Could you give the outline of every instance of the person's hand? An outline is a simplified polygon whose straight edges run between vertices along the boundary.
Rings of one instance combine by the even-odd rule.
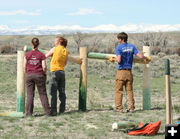
[[[149,55],[148,57],[147,55],[146,60],[150,62],[151,61],[151,57]]]
[[[148,57],[145,57],[144,61],[147,63],[149,63],[151,61],[151,57],[150,56],[146,56]]]
[[[115,62],[115,57],[110,57],[108,60],[111,62]]]
[[[83,61],[82,60],[84,59],[80,58],[80,63],[78,64],[82,64]]]

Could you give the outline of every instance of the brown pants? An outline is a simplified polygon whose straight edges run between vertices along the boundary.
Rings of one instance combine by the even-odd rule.
[[[123,86],[125,86],[125,88],[127,96],[126,103],[129,111],[130,110],[134,110],[135,106],[134,108],[134,104],[133,91],[132,93],[133,87],[133,76],[131,70],[118,70],[116,74],[115,92],[115,102],[116,110],[122,110],[123,108],[122,102],[123,94]]]
[[[47,95],[46,90],[46,77],[45,75],[37,74],[26,74],[26,80],[27,94],[26,111],[26,115],[28,116],[32,115],[33,111],[34,105],[35,84],[36,84],[39,94],[42,105],[46,113],[46,115],[50,115],[50,109]]]

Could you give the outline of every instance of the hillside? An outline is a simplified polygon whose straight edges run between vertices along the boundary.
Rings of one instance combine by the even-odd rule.
[[[115,48],[117,44],[116,34],[114,33],[96,33],[86,34],[78,32],[77,32],[73,34],[62,34],[61,36],[67,37],[68,41],[68,45],[67,49],[72,53],[79,53],[77,48],[83,46],[88,47],[89,51],[95,51],[109,53],[115,53]],[[178,47],[179,49],[180,47],[180,32],[162,32],[152,33],[148,32],[150,33],[133,33],[129,34],[129,43],[135,44],[141,51],[142,46],[147,44],[151,46],[152,46],[152,50],[158,51],[158,53],[162,51],[163,52],[168,54],[172,54],[176,53]],[[9,46],[13,48],[14,52],[22,49],[24,45],[30,45],[31,43],[31,39],[34,37],[38,37],[40,40],[40,47],[46,49],[50,49],[54,44],[55,35],[50,35],[30,36],[31,35],[26,36],[22,35],[22,36],[18,35],[6,36],[1,35],[0,38],[0,49],[5,46]],[[77,41],[80,40],[79,42]]]

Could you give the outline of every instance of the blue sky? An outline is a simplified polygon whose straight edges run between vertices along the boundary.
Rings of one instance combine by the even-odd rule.
[[[13,0],[0,0],[0,28],[5,26],[12,29],[30,27],[50,26],[51,27],[59,25],[71,26],[76,25],[83,27],[90,28],[103,25],[113,25],[118,27],[127,26],[125,25],[147,26],[151,25],[151,27],[154,25],[160,27],[160,25],[167,25],[172,28],[177,27],[177,25],[179,29],[180,20],[179,16],[180,12],[180,0],[118,0]]]

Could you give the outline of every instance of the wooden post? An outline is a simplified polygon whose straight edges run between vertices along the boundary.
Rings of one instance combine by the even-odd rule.
[[[86,106],[87,90],[87,48],[85,47],[80,47],[80,58],[82,58],[82,63],[80,67],[80,78],[79,93],[79,110],[84,111],[86,111]]]
[[[143,71],[143,110],[150,110],[150,103],[151,105],[150,98],[150,64],[144,64]],[[143,50],[144,56],[150,56],[150,47],[148,46],[143,46]]]
[[[170,63],[169,59],[166,59],[165,62],[165,73],[166,87],[166,124],[172,124],[172,115],[171,108],[172,110],[171,102],[171,98],[170,83],[170,75],[169,77],[170,73]]]
[[[25,81],[24,77],[25,79],[24,70],[24,60],[25,52],[23,51],[18,51],[17,56],[17,112],[25,112]]]

